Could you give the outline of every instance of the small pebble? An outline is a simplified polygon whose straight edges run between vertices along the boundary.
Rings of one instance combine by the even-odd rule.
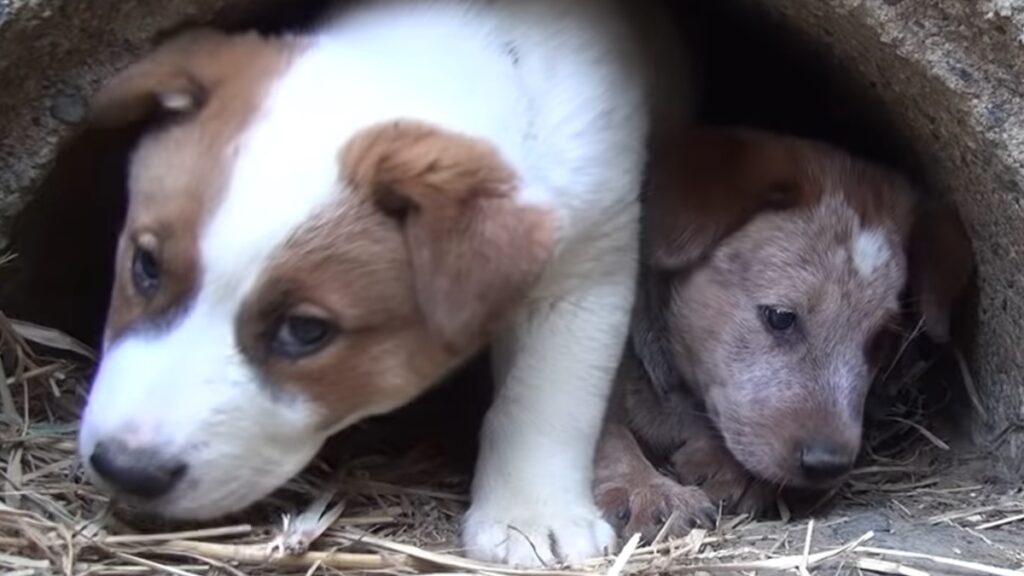
[[[63,94],[54,98],[51,106],[50,113],[55,119],[68,124],[76,124],[82,121],[86,114],[86,103],[84,98],[77,94]]]

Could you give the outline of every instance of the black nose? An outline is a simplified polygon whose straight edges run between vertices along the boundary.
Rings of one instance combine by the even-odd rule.
[[[128,448],[117,442],[102,442],[97,444],[89,460],[96,473],[106,482],[119,491],[132,496],[148,499],[154,499],[169,493],[185,474],[187,465],[179,460],[163,457],[153,450]]]
[[[813,482],[825,482],[837,480],[849,472],[853,466],[855,456],[848,450],[839,445],[826,442],[813,442],[804,445],[801,451],[801,467],[807,479]]]

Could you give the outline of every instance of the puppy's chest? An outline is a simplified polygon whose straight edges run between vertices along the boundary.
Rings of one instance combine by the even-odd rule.
[[[688,441],[706,437],[714,433],[699,401],[681,380],[674,388],[664,392],[658,391],[638,366],[639,362],[634,358],[628,358],[625,365],[617,385],[621,390],[622,411],[628,425],[649,457],[657,463],[665,461],[674,452]]]

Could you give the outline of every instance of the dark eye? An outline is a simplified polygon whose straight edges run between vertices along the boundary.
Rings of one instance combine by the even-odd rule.
[[[136,247],[132,262],[131,271],[133,283],[137,291],[143,296],[147,298],[151,297],[156,293],[159,288],[160,282],[160,267],[159,262],[154,252],[146,248],[139,246]]]
[[[778,332],[784,332],[789,330],[795,325],[797,318],[796,314],[792,311],[784,308],[773,306],[761,306],[759,308],[762,316],[767,327],[773,331]]]
[[[288,358],[295,359],[311,355],[321,350],[328,345],[337,334],[337,328],[329,321],[319,317],[295,314],[287,316],[280,322],[272,338],[271,347],[274,353]]]

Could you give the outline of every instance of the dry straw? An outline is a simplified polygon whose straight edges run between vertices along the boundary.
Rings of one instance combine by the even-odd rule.
[[[354,459],[337,472],[315,466],[255,512],[210,526],[158,526],[120,511],[82,478],[75,454],[76,424],[94,355],[86,346],[55,330],[0,317],[0,572],[14,575],[47,574],[303,575],[336,573],[541,575],[644,574],[888,574],[914,576],[945,574],[1024,576],[1024,499],[1017,493],[961,484],[947,485],[938,470],[920,464],[922,452],[941,452],[950,448],[922,423],[901,418],[891,424],[919,438],[912,450],[876,455],[874,465],[857,472],[835,511],[816,522],[754,522],[744,518],[725,518],[715,532],[696,530],[684,539],[657,538],[652,546],[641,546],[637,537],[629,540],[619,554],[571,566],[553,566],[540,570],[519,570],[468,561],[457,553],[457,523],[465,507],[466,479],[414,454],[397,460],[368,454]],[[863,510],[879,511],[908,525],[960,531],[976,553],[952,548],[939,555],[879,544],[880,535],[867,529],[839,542],[837,529],[854,523]]]

